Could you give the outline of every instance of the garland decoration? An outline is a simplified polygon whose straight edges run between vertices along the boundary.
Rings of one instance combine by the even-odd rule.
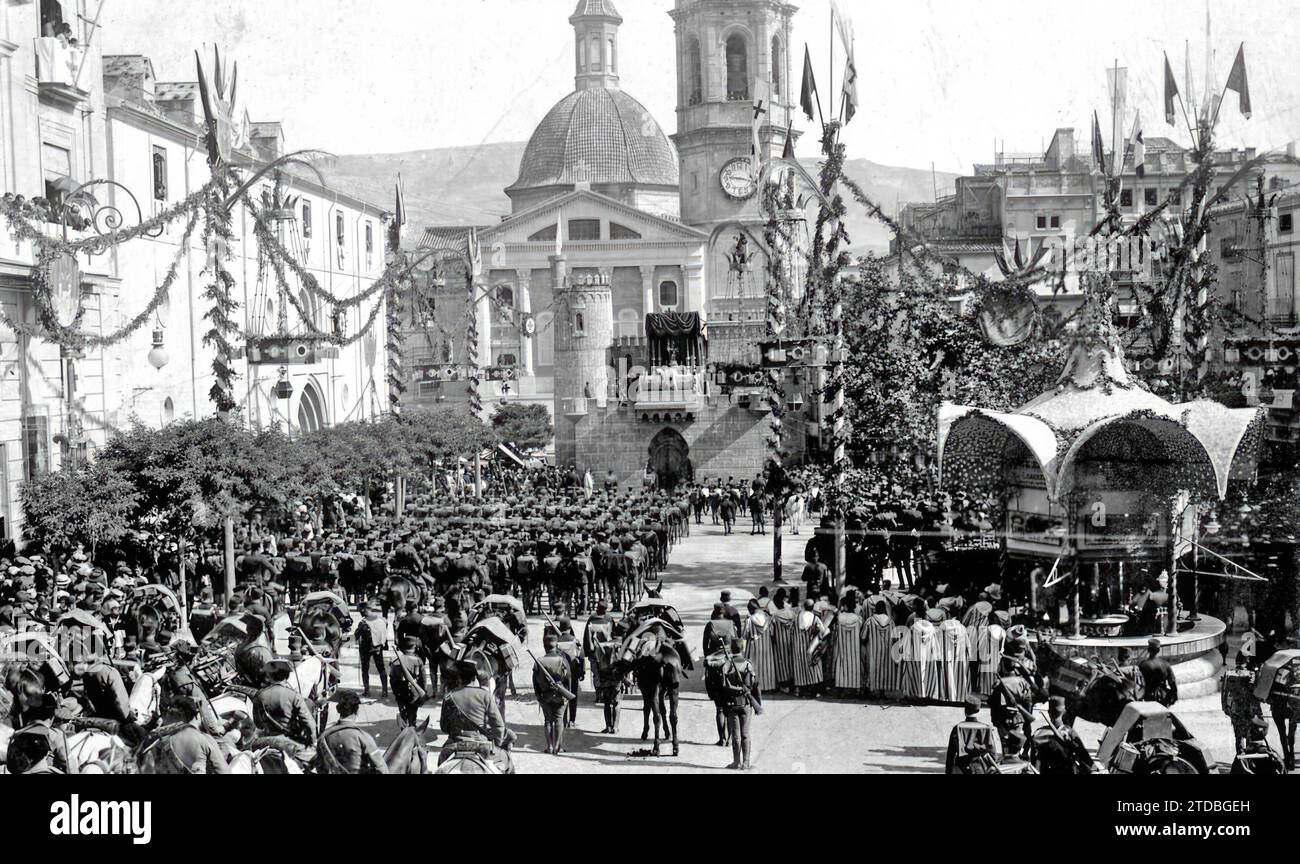
[[[210,327],[201,340],[203,345],[214,350],[212,365],[214,380],[209,392],[209,397],[219,413],[227,414],[235,410],[234,383],[235,378],[233,338],[238,331],[234,318],[238,305],[233,296],[235,280],[225,264],[232,256],[230,246],[234,238],[231,213],[222,204],[229,191],[230,174],[221,172],[210,190],[205,213],[203,244],[207,254],[207,262],[203,272],[210,280],[201,295],[210,305],[204,316]]]
[[[390,405],[395,413],[400,413],[402,396],[407,390],[402,366],[403,356],[401,348],[400,307],[400,292],[395,288],[387,295],[386,318],[387,356],[386,373]],[[412,302],[418,302],[415,297],[415,279],[412,277],[407,280],[407,296],[412,298]]]

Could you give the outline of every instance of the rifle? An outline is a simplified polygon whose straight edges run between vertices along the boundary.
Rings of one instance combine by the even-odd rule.
[[[536,668],[540,669],[553,689],[558,692],[567,701],[577,700],[578,696],[556,680],[531,650],[525,647],[525,650],[534,661]]]

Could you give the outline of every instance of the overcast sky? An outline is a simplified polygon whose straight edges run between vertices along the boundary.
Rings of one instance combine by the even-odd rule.
[[[144,53],[152,58],[160,80],[193,80],[193,50],[202,43],[222,45],[240,64],[240,98],[255,120],[282,120],[291,149],[313,147],[340,154],[402,151],[526,139],[550,106],[573,89],[572,29],[567,21],[575,0],[257,0],[105,0],[102,37],[105,53]],[[1161,51],[1167,49],[1182,89],[1185,41],[1189,39],[1198,97],[1205,80],[1205,6],[1203,0],[1100,0],[1060,4],[1029,0],[845,0],[857,33],[862,109],[844,136],[850,156],[885,164],[966,172],[974,161],[989,161],[996,139],[1010,152],[1039,151],[1057,126],[1073,126],[1085,142],[1093,109],[1106,117],[1106,69],[1116,61],[1129,68],[1129,110],[1140,109],[1147,137],[1167,134],[1186,144],[1188,134],[1164,125]],[[1294,0],[1211,0],[1215,76],[1223,86],[1239,42],[1244,40],[1255,114],[1250,122],[1239,117],[1233,95],[1222,111],[1221,143],[1277,149],[1300,135],[1300,5]],[[615,0],[625,21],[620,34],[622,87],[642,101],[669,134],[675,130],[675,62],[670,0]],[[796,18],[795,59],[808,42],[822,93],[828,92],[829,0],[806,0]],[[816,156],[816,136],[809,135],[799,155]],[[834,78],[841,81],[843,57],[837,44]]]

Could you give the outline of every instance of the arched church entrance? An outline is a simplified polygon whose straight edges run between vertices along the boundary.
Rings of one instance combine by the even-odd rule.
[[[649,453],[649,465],[657,480],[658,488],[668,490],[676,488],[678,484],[693,482],[693,468],[689,456],[689,446],[681,434],[676,429],[666,428],[657,434],[650,444]]]

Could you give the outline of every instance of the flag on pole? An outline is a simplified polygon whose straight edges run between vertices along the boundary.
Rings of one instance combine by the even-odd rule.
[[[1145,158],[1145,148],[1144,135],[1141,122],[1140,109],[1135,114],[1135,119],[1128,147],[1132,150],[1134,167],[1137,178],[1143,178],[1145,174],[1144,162]]]
[[[483,264],[481,248],[477,234],[477,228],[470,228],[468,233],[466,242],[467,246],[467,256],[469,260],[472,276],[475,281],[483,275]]]
[[[762,126],[766,123],[770,123],[771,87],[769,82],[757,79],[752,84],[753,102],[752,135],[752,162],[754,175],[758,176],[760,170],[762,157],[761,134]]]
[[[561,209],[557,214],[556,232],[554,252],[555,257],[559,257],[563,252],[563,218]]]
[[[1103,174],[1107,173],[1104,152],[1104,142],[1098,116],[1094,110],[1092,142],[1093,159],[1096,163]]]
[[[831,0],[831,8],[832,20],[846,52],[852,56],[854,39],[852,20],[845,14],[838,0]]]
[[[805,44],[805,55],[801,89],[801,106],[810,122],[814,119],[814,99],[819,99],[813,68],[808,47]]]
[[[856,114],[859,105],[858,86],[858,76],[854,56],[851,52],[847,59],[842,90],[843,108],[843,122],[846,127]]]
[[[407,213],[404,198],[404,186],[399,172],[395,192],[395,206],[390,239],[394,251],[399,250],[404,239],[407,220]]]
[[[792,119],[787,130],[782,155],[782,159],[787,160],[793,160],[796,158],[795,153],[795,140],[793,134],[793,121]]]
[[[1125,142],[1123,124],[1127,102],[1127,68],[1115,66],[1107,69],[1107,79],[1111,102],[1111,127],[1109,141],[1112,150],[1113,172],[1118,174],[1123,164],[1123,149]]]
[[[1237,92],[1239,96],[1239,106],[1241,113],[1246,119],[1250,119],[1252,115],[1250,94],[1244,56],[1244,42],[1239,48],[1228,78],[1225,89]]]
[[[1175,125],[1176,120],[1175,109],[1175,101],[1179,95],[1179,91],[1169,59],[1166,52],[1164,59],[1164,104],[1166,121],[1168,125]]]

